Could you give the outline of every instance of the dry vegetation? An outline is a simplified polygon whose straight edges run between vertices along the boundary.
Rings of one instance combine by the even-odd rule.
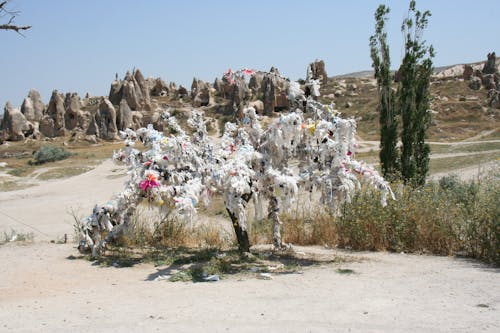
[[[491,139],[500,139],[499,122],[500,113],[498,109],[493,109],[487,105],[487,92],[483,89],[476,91],[469,88],[466,82],[460,79],[452,78],[448,79],[433,79],[431,83],[431,106],[433,113],[433,121],[429,131],[429,141],[457,141],[466,139],[486,132],[490,132],[487,137]],[[327,84],[322,87],[321,92],[323,102],[335,101],[338,110],[348,117],[354,117],[357,121],[359,135],[365,140],[379,140],[379,129],[377,107],[377,93],[375,80],[370,77],[347,77],[345,78],[330,78]],[[343,92],[342,94],[335,96],[336,92]],[[348,108],[347,103],[352,103]]]

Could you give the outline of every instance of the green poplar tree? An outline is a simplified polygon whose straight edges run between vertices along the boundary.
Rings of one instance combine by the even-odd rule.
[[[375,34],[370,37],[370,46],[372,65],[378,88],[378,97],[379,101],[378,105],[380,128],[380,153],[379,155],[383,174],[386,179],[392,179],[396,178],[399,172],[399,159],[397,147],[397,130],[398,126],[394,104],[394,94],[391,89],[392,77],[390,69],[390,60],[389,47],[387,43],[387,34],[385,30],[385,25],[390,9],[384,5],[380,5],[374,15],[376,20],[375,30]]]
[[[401,165],[402,178],[405,182],[416,186],[424,184],[428,171],[430,148],[425,142],[426,132],[430,124],[431,119],[429,111],[430,103],[430,78],[433,68],[432,59],[434,55],[433,46],[427,47],[422,37],[424,29],[428,26],[428,19],[431,15],[430,11],[421,12],[415,8],[416,2],[411,0],[408,15],[404,20],[401,29],[405,37],[405,55],[400,69],[401,81],[398,93],[399,108],[402,116],[402,142]]]

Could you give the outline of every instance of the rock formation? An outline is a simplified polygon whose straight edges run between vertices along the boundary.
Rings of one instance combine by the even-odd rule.
[[[134,110],[144,110],[148,111],[152,110],[149,85],[138,68],[131,73],[127,72],[123,80],[116,80],[112,82],[108,98],[111,103],[115,105],[119,105],[122,99],[125,99],[130,108]]]
[[[34,125],[26,119],[26,118],[18,109],[13,107],[9,102],[7,102],[4,109],[4,113],[2,121],[0,128],[3,134],[2,135],[3,139],[7,140],[16,141],[24,140],[28,136],[34,133],[36,129]]]
[[[171,93],[169,86],[160,78],[156,78],[151,81],[151,87],[150,95],[153,96],[158,97],[169,96]]]
[[[272,67],[269,73],[266,73],[263,78],[262,83],[261,91],[263,96],[264,110],[264,114],[269,115],[273,112],[289,107],[288,92],[288,83],[286,79],[282,77],[277,68]]]
[[[30,90],[28,96],[24,99],[21,107],[21,111],[24,115],[28,121],[34,121],[39,122],[43,116],[43,112],[45,107],[41,99],[39,92],[35,90]]]
[[[487,58],[487,60],[483,67],[482,72],[484,74],[494,74],[497,72],[496,61],[496,56],[495,52],[491,52],[493,53],[488,53]]]
[[[478,77],[474,76],[470,78],[469,83],[469,88],[473,89],[474,90],[479,90],[481,87],[481,79]]]
[[[463,78],[465,80],[470,80],[474,72],[474,70],[472,66],[470,65],[464,65]]]
[[[328,77],[325,68],[325,64],[323,60],[315,60],[314,62],[309,65],[309,67],[311,70],[312,77],[311,78],[315,80],[319,80],[320,84],[326,84],[328,79]]]
[[[93,112],[89,113],[88,125],[85,132],[87,136],[93,136],[107,140],[113,140],[118,138],[117,117],[117,113],[114,107],[110,101],[106,98],[102,98],[100,103],[98,109]],[[92,141],[94,141],[91,137]]]
[[[66,128],[65,127],[65,110],[64,101],[63,97],[59,94],[57,90],[54,90],[48,105],[40,122],[40,131],[44,136],[49,137],[64,136]]]
[[[261,92],[262,83],[264,76],[264,74],[260,72],[256,72],[255,74],[251,76],[248,86],[249,88],[252,92],[254,98],[258,97],[260,90]]]
[[[187,89],[181,85],[180,85],[178,89],[176,90],[175,94],[175,98],[181,98],[185,97],[189,95]]]
[[[117,136],[118,132],[116,124],[116,112],[112,103],[107,98],[103,98],[95,115],[95,124],[97,127],[97,135],[102,138],[106,140],[113,140],[118,138]]]
[[[204,81],[194,78],[191,87],[191,93],[192,105],[195,107],[208,106],[213,102],[210,90],[210,85]]]
[[[88,119],[89,115],[83,112],[80,107],[82,107],[80,98],[77,93],[67,93],[64,103],[65,105],[65,126],[67,130],[73,130],[78,129],[82,130],[88,127]]]

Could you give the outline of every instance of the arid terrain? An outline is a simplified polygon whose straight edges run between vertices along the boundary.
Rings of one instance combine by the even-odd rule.
[[[144,331],[191,332],[195,331],[282,332],[500,332],[500,269],[467,258],[379,252],[354,252],[317,246],[293,246],[289,253],[293,264],[281,257],[272,255],[269,245],[258,245],[252,248],[255,256],[267,258],[265,274],[256,268],[240,269],[237,274],[226,274],[220,281],[203,283],[166,281],[176,272],[171,265],[159,262],[142,262],[126,266],[114,261],[105,265],[80,254],[76,248],[75,219],[89,214],[96,203],[104,203],[121,190],[127,178],[126,169],[113,164],[109,158],[114,150],[123,146],[120,141],[96,140],[95,134],[89,142],[78,136],[6,142],[0,148],[0,218],[0,234],[4,235],[0,249],[0,332],[105,332]],[[466,180],[477,179],[499,169],[500,143],[497,109],[488,106],[485,89],[471,90],[463,79],[453,75],[435,78],[432,84],[433,125],[430,129],[431,159],[429,179],[436,179],[453,173]],[[376,111],[376,86],[373,78],[365,77],[330,78],[322,90],[322,102],[334,101],[342,114],[357,119],[360,148],[356,159],[378,164],[378,123]],[[31,165],[32,153],[46,143],[66,149],[73,154],[66,160],[40,165]],[[152,102],[171,108],[182,124],[195,97],[156,96]],[[232,119],[219,107],[227,100],[217,95],[215,105],[201,107],[213,120],[210,134],[217,136],[223,123]],[[206,216],[201,211],[198,220],[211,219],[230,231],[230,220],[222,215]],[[84,112],[95,112],[97,105],[89,103]],[[271,117],[263,116],[263,123],[270,122]],[[154,119],[148,110],[143,117]]]
[[[121,189],[126,177],[124,171],[106,160],[90,171],[68,178],[30,181],[33,186],[17,190],[0,192],[1,230],[7,232],[12,229],[19,233],[34,233],[34,242],[11,242],[0,246],[0,332],[87,332],[121,332],[131,330],[184,332],[203,331],[228,331],[255,332],[265,330],[273,332],[399,332],[403,331],[424,332],[497,332],[500,328],[500,285],[498,281],[499,270],[470,259],[388,253],[348,252],[317,247],[294,247],[294,256],[305,263],[293,272],[271,273],[263,279],[259,272],[248,271],[211,283],[169,282],[162,278],[169,273],[169,266],[141,264],[130,267],[103,266],[81,259],[74,242],[73,218],[69,212],[82,216],[89,213],[96,202],[103,202]],[[256,248],[265,254],[269,247],[261,246]],[[68,235],[68,243],[64,244],[64,234]]]

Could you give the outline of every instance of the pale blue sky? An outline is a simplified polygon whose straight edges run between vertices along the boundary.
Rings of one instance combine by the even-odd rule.
[[[18,107],[31,87],[39,90],[46,104],[53,88],[63,92],[78,92],[82,97],[87,91],[94,95],[107,95],[116,72],[122,78],[127,69],[140,68],[145,76],[161,77],[190,87],[193,76],[212,82],[228,68],[248,67],[265,71],[274,65],[285,75],[293,79],[304,78],[307,64],[317,58],[325,60],[328,75],[342,74],[371,68],[368,40],[374,29],[373,13],[380,3],[386,3],[391,9],[388,29],[393,67],[398,67],[402,53],[401,23],[407,12],[408,1],[395,0],[391,1],[265,0],[242,1],[232,0],[206,1],[98,0],[11,0],[11,9],[22,11],[15,23],[33,25],[24,38],[13,32],[0,31],[1,52],[0,101],[1,113],[7,99]],[[500,39],[498,35],[498,14],[500,10],[500,1],[496,0],[431,0],[418,0],[417,7],[422,10],[431,9],[432,16],[424,38],[435,46],[437,54],[434,62],[436,66],[483,60],[490,51],[500,52]]]

